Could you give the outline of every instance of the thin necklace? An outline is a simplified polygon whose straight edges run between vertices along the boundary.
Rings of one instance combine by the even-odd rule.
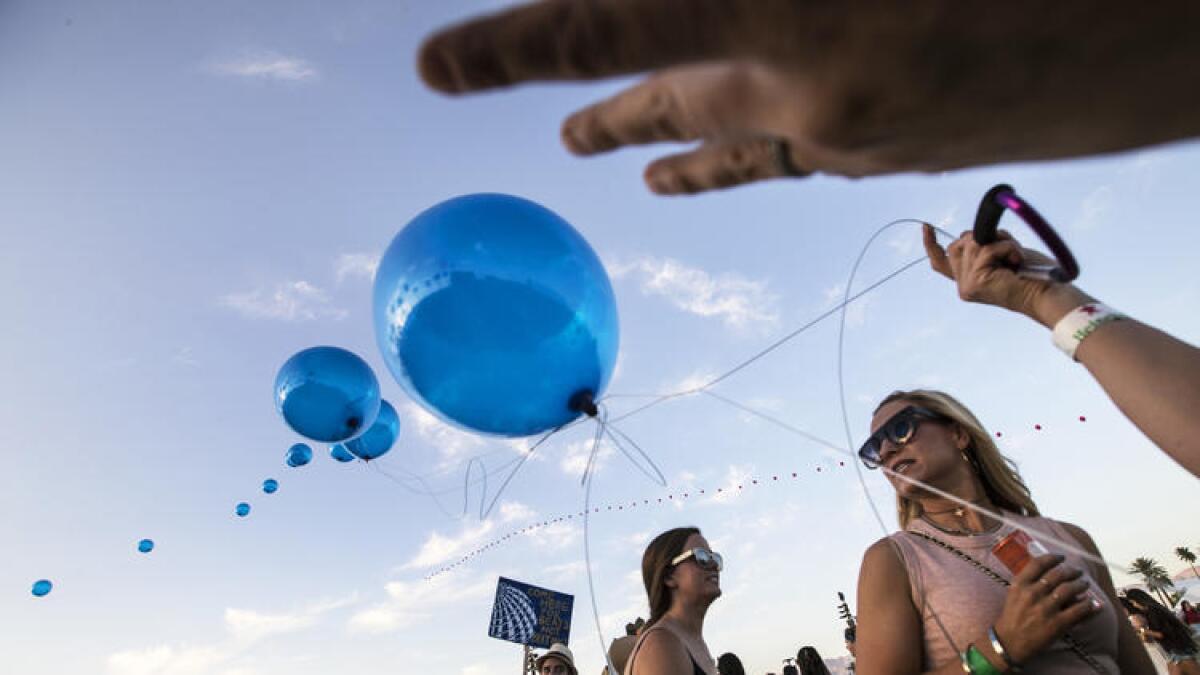
[[[994,533],[1002,523],[998,522],[988,529],[978,532],[967,530],[950,528],[944,527],[932,521],[924,513],[920,515],[920,519],[943,533],[948,534],[962,536],[980,536]]]
[[[953,513],[955,516],[960,518],[965,517],[966,511],[966,507],[959,505],[954,508],[937,511],[927,511],[922,507],[921,515],[939,515],[949,513]],[[970,501],[969,503],[973,505],[978,505],[982,503],[982,499],[978,501]]]

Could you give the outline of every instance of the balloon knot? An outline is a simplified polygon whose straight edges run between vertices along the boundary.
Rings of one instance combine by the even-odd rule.
[[[586,414],[590,417],[596,417],[598,414],[598,409],[595,402],[593,392],[586,390],[580,390],[571,395],[568,401],[568,406],[572,411],[579,412]]]

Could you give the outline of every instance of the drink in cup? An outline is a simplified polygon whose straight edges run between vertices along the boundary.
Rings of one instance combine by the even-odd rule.
[[[999,559],[1014,576],[1020,573],[1029,561],[1036,557],[1046,555],[1050,553],[1041,543],[1022,530],[1013,531],[998,542],[992,549],[993,554]],[[1089,580],[1089,587],[1083,594],[1090,602],[1094,608],[1100,608],[1103,603]]]

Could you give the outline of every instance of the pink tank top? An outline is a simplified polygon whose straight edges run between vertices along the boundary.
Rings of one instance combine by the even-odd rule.
[[[924,646],[924,669],[932,669],[962,660],[959,654],[970,642],[978,640],[999,617],[1008,590],[971,564],[937,545],[908,532],[896,532],[889,537],[896,544],[908,573],[912,600],[922,619]],[[1092,563],[1035,533],[1044,532],[1080,548],[1080,544],[1056,521],[1039,517],[1026,517],[1008,513],[1010,520],[1028,525],[1030,534],[1052,552],[1064,555],[1067,563],[1082,570],[1106,603],[1102,611],[1075,625],[1069,632],[1086,651],[1110,673],[1117,675],[1118,612],[1095,582]],[[992,546],[1015,528],[1005,523],[994,533],[970,536],[948,534],[919,519],[913,519],[908,528],[937,538],[969,555],[1008,580],[1013,576],[991,552]],[[1059,640],[1028,660],[1023,666],[1023,672],[1029,675],[1053,673],[1067,675],[1090,675],[1096,672],[1066,644]]]

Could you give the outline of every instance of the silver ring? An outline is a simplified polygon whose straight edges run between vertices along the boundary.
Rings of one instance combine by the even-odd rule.
[[[790,146],[787,140],[782,138],[776,138],[771,140],[771,149],[776,168],[781,176],[792,177],[804,177],[811,174],[800,169],[793,163],[791,155]]]

